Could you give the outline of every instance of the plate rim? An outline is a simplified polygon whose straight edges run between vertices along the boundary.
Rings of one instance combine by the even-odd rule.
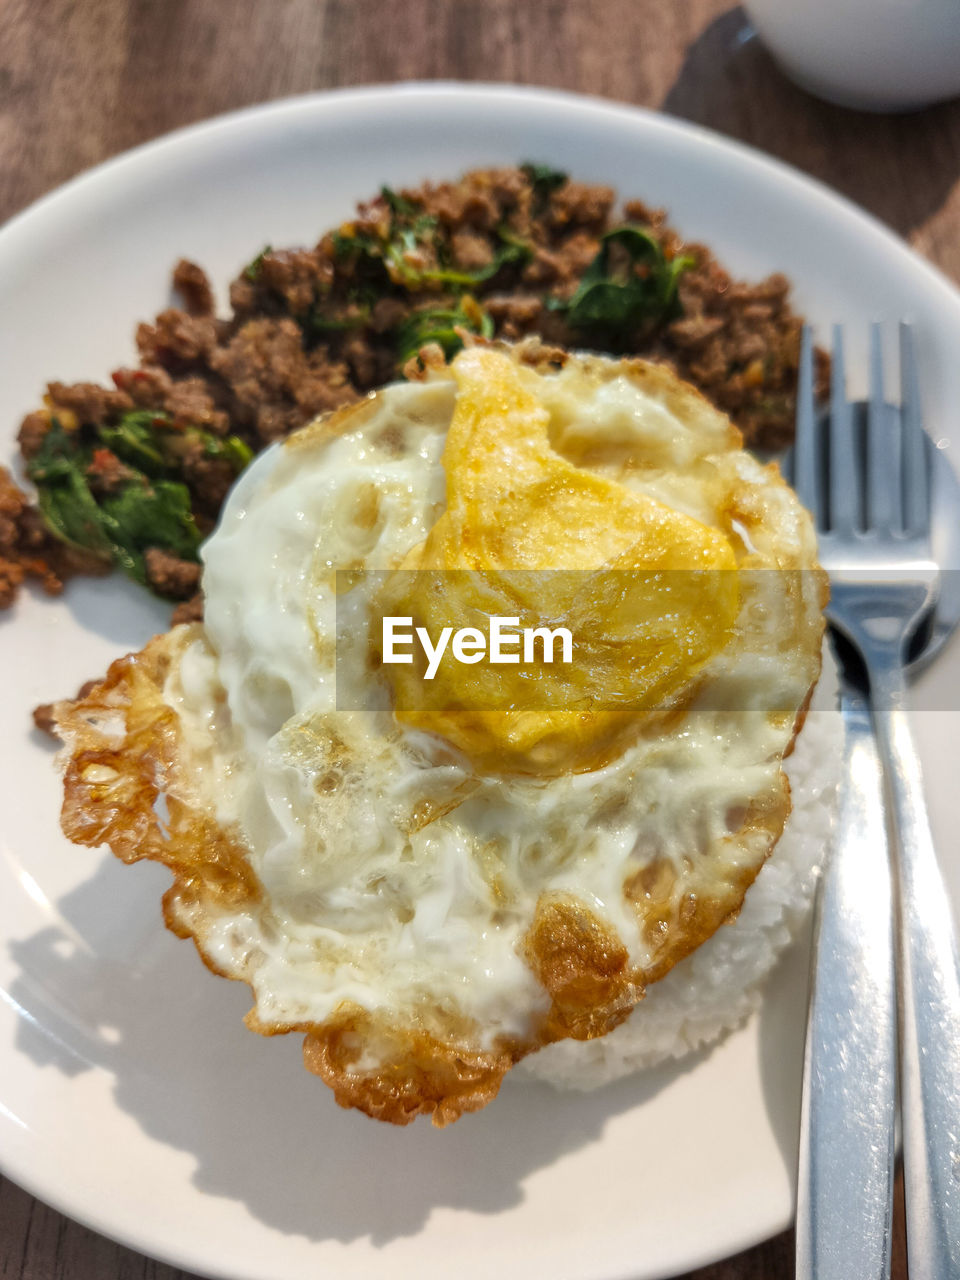
[[[550,102],[615,118],[643,120],[647,127],[722,148],[760,172],[764,171],[815,196],[826,207],[867,228],[889,248],[913,261],[956,307],[960,309],[960,286],[877,216],[815,176],[752,145],[705,126],[656,109],[588,93],[507,82],[429,79],[393,82],[375,82],[289,95],[221,113],[171,129],[84,169],[41,195],[0,224],[0,255],[8,248],[8,240],[23,234],[23,226],[49,216],[63,202],[88,192],[120,170],[133,170],[158,154],[242,129],[251,120],[299,114],[314,107],[372,103],[383,97],[471,97],[487,101],[516,99],[549,106]]]

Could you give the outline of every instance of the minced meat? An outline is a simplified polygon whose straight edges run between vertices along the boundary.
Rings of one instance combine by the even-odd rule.
[[[58,540],[48,531],[37,508],[15,482],[7,469],[0,467],[0,609],[8,607],[13,602],[21,585],[28,579],[35,579],[46,594],[57,595],[62,591],[64,580],[75,574],[96,574],[108,571],[109,566]]]
[[[460,179],[390,192],[359,205],[354,219],[325,234],[314,247],[265,248],[230,286],[231,316],[217,320],[211,286],[200,265],[178,261],[172,278],[184,308],[168,308],[136,331],[140,367],[117,370],[112,385],[49,383],[45,408],[26,415],[18,436],[25,461],[36,457],[54,420],[67,432],[111,426],[129,412],[160,414],[166,433],[183,432],[173,478],[186,485],[198,529],[209,531],[237,470],[211,443],[237,441],[250,454],[328,410],[352,401],[385,382],[452,353],[464,328],[512,340],[538,336],[544,343],[666,360],[734,419],[750,446],[776,450],[792,438],[801,318],[791,310],[788,281],[779,274],[753,285],[732,279],[705,245],[686,245],[661,212],[633,199],[617,214],[612,188],[573,181],[541,165],[471,171]],[[4,472],[0,484],[0,606],[10,603],[25,575],[37,576],[48,591],[58,590],[74,556],[48,535],[37,513]],[[619,329],[578,329],[576,303],[584,273],[600,261],[615,281],[643,279],[645,272],[683,266],[669,304]],[[157,546],[146,553],[147,577],[156,592],[181,601],[178,616],[199,615],[198,566]],[[125,457],[95,452],[88,477],[99,493],[110,493],[123,480]],[[647,234],[657,266],[638,265],[619,238],[603,239],[626,222]],[[827,377],[826,359],[820,356],[821,385]]]

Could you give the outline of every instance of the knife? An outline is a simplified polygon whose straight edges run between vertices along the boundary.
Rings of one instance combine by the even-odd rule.
[[[883,799],[883,784],[868,698],[842,676],[839,704],[844,726],[844,763],[834,844],[818,892],[804,1067],[798,1181],[796,1252],[796,1280],[886,1280],[890,1275],[896,1108],[896,1013],[891,869]]]

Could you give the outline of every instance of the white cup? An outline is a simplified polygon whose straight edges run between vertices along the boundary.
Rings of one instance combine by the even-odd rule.
[[[744,0],[744,6],[766,45],[793,80],[816,95],[841,105],[874,111],[903,111],[918,108],[960,94],[960,0]]]

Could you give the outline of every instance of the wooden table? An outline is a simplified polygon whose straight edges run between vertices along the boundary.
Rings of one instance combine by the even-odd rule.
[[[960,101],[899,118],[873,117],[820,104],[785,81],[750,31],[742,10],[715,0],[432,0],[210,0],[3,0],[0,10],[0,221],[91,164],[178,126],[251,103],[341,85],[437,78],[521,82],[597,94],[654,107],[738,137],[825,180],[881,218],[955,279],[960,281]],[[185,1273],[150,1261],[67,1220],[0,1178],[0,1280],[187,1280]],[[773,1280],[793,1276],[793,1235],[787,1233],[738,1257],[695,1272],[695,1280]],[[902,1228],[898,1225],[894,1276],[905,1277]]]

